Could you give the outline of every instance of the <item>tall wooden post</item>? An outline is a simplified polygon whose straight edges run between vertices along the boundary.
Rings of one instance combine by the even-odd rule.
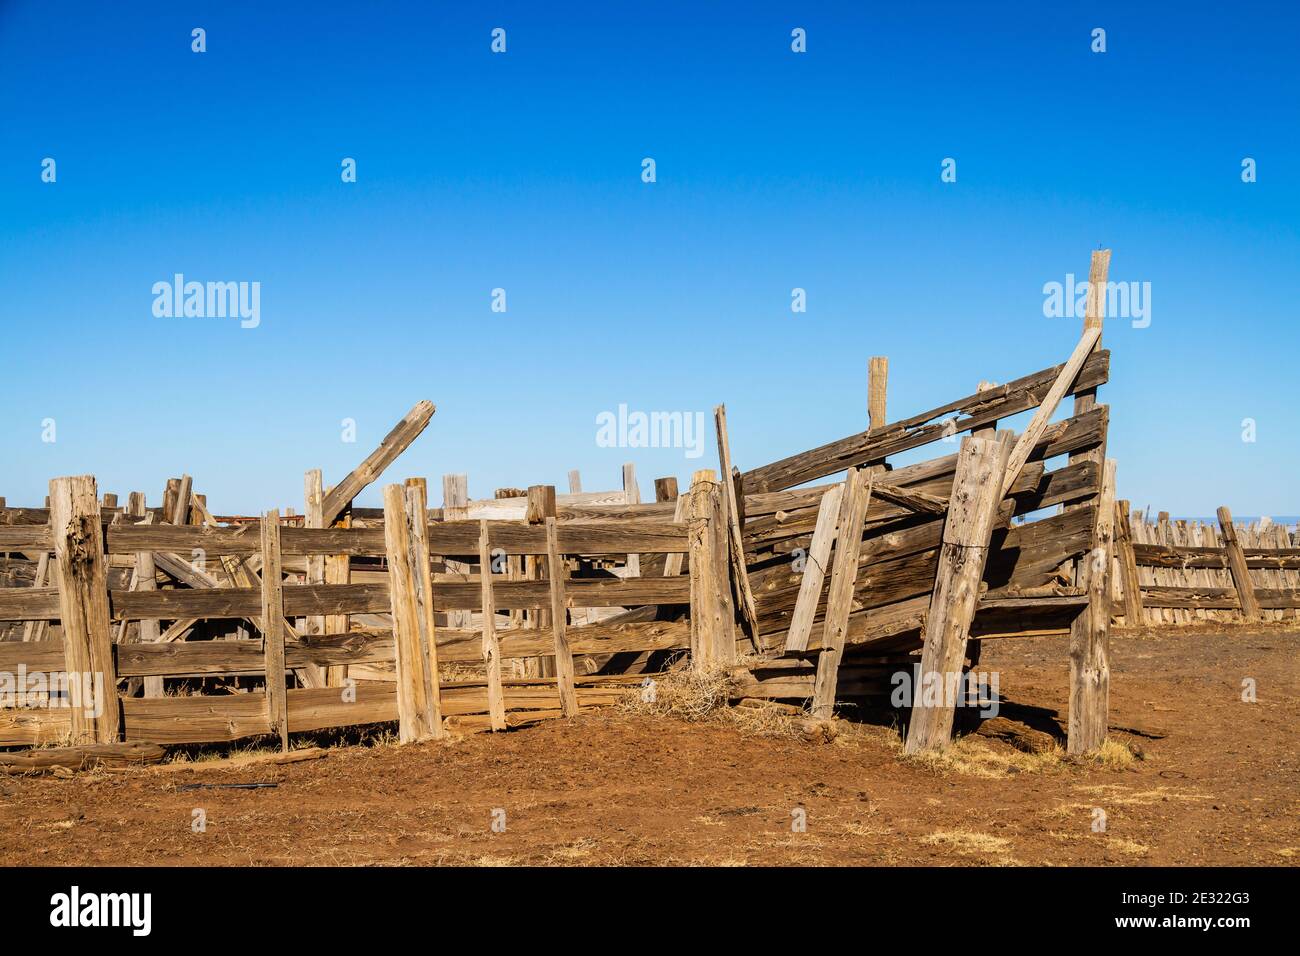
[[[960,446],[952,493],[944,525],[935,583],[927,616],[919,680],[913,690],[912,710],[905,750],[910,754],[946,746],[951,738],[955,707],[961,690],[962,670],[969,630],[976,610],[991,534],[999,505],[1008,449],[1004,443],[967,436]]]
[[[1070,696],[1068,726],[1068,751],[1072,754],[1082,754],[1096,749],[1106,740],[1108,725],[1109,677],[1109,629],[1111,613],[1111,576],[1113,563],[1115,515],[1115,460],[1107,459],[1104,464],[1091,550],[1082,563],[1088,603],[1072,626],[1070,652]]]
[[[423,702],[422,709],[425,715],[425,729],[430,736],[441,739],[445,734],[442,718],[436,639],[435,613],[430,552],[428,541],[428,526],[427,483],[424,478],[408,478],[405,483],[406,509],[410,547],[410,557],[416,591]]]
[[[262,557],[261,580],[261,623],[264,639],[265,694],[271,732],[280,736],[283,751],[289,748],[285,662],[285,644],[279,514],[278,508],[262,514],[260,526]]]
[[[442,476],[443,494],[443,521],[467,520],[468,515],[467,511],[468,501],[467,474],[447,474]],[[471,612],[467,610],[448,610],[447,615],[447,623],[450,628],[467,629],[471,626]],[[447,572],[463,574],[468,577],[469,565],[464,562],[448,560],[445,564]]]
[[[1245,557],[1240,543],[1230,510],[1226,505],[1217,509],[1217,517],[1223,536],[1230,570],[1243,615],[1248,620],[1261,620],[1260,609]]]
[[[323,528],[322,504],[324,495],[322,470],[312,469],[305,472],[304,479],[304,527],[309,528]],[[306,584],[325,584],[325,554],[313,555],[306,556]],[[325,615],[311,615],[305,619],[304,632],[311,635],[320,635],[326,632]]]
[[[886,408],[888,369],[888,358],[884,356],[874,356],[869,359],[868,374],[868,403],[869,429],[875,429],[883,426],[887,423]]]
[[[147,550],[136,553],[136,589],[140,591],[153,591],[157,590],[156,577],[156,565],[153,551]],[[141,619],[138,624],[140,643],[157,643],[161,635],[159,619]],[[142,693],[145,698],[159,698],[164,696],[164,679],[160,676],[147,676],[142,679]],[[147,512],[146,496],[141,492],[131,492],[128,498],[128,515],[134,518],[146,518]]]
[[[562,710],[565,716],[575,716],[579,713],[574,680],[575,675],[573,658],[567,638],[565,581],[567,574],[563,556],[558,548],[557,523],[554,515],[545,519],[547,546],[547,573],[550,587],[551,609],[551,625],[554,637],[555,657],[555,671]]]
[[[109,618],[109,605],[101,519],[95,479],[88,476],[54,478],[49,485],[50,527],[53,545],[54,580],[59,592],[60,619],[64,641],[65,669],[70,691],[70,724],[72,743],[112,743],[118,739],[121,726]]]
[[[479,552],[482,616],[482,647],[486,670],[490,724],[494,731],[506,729],[504,697],[501,681],[501,665],[499,644],[495,629],[495,609],[492,580],[493,573],[490,540],[489,522],[484,520],[480,522]]]
[[[547,518],[557,517],[557,499],[554,485],[532,485],[526,489],[525,520],[530,524],[543,526]],[[523,661],[524,677],[557,678],[557,659],[543,656],[534,658],[528,658]],[[524,580],[540,580],[542,571],[542,557],[538,555],[524,555]],[[549,608],[540,608],[530,613],[529,625],[544,629],[548,626],[551,615]],[[514,560],[508,557],[507,562]]]
[[[693,475],[688,506],[691,614],[691,649],[693,666],[702,668],[730,662],[735,659],[735,623],[730,591],[726,575],[728,557],[721,503],[721,491],[713,469],[701,469]]]
[[[410,527],[406,506],[406,495],[402,485],[390,484],[383,488],[385,542],[395,649],[397,697],[399,722],[399,742],[404,743],[417,742],[431,734],[424,687],[425,664],[420,642],[421,626],[417,579],[411,561]]]

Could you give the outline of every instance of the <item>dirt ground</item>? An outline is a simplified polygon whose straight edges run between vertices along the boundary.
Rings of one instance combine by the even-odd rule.
[[[1195,634],[1164,633],[1113,637],[1112,738],[1141,752],[1127,768],[1024,753],[1000,740],[971,735],[940,762],[902,759],[895,732],[880,726],[855,725],[829,743],[749,735],[726,723],[686,723],[673,718],[609,711],[495,735],[475,734],[448,743],[340,748],[321,759],[291,765],[88,773],[70,777],[0,777],[0,864],[310,865],[429,864],[1017,865],[1252,864],[1295,866],[1300,862],[1300,634]],[[998,670],[1007,713],[1038,729],[1061,733],[1066,711],[1066,647],[1061,639],[987,641],[980,670]],[[275,789],[177,790],[191,782],[274,782]],[[1254,679],[1258,702],[1242,702],[1243,679]],[[191,827],[197,809],[207,818],[203,833]]]

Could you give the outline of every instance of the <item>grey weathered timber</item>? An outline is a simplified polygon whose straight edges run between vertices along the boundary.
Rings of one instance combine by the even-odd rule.
[[[1224,540],[1227,559],[1243,616],[1249,620],[1257,620],[1261,619],[1260,608],[1243,551],[1239,540],[1230,509],[1226,505],[1217,509],[1217,517]]]
[[[487,674],[487,692],[492,729],[497,731],[506,729],[505,707],[501,684],[501,664],[500,649],[496,635],[492,556],[490,540],[489,523],[483,520],[480,524],[479,553],[482,624],[482,652]]]
[[[270,733],[279,735],[283,751],[289,748],[285,668],[285,630],[281,559],[279,547],[279,511],[274,509],[262,515],[260,530],[262,543],[261,594],[261,622],[264,646],[266,691],[265,698],[267,719]]]
[[[49,483],[50,525],[53,541],[53,577],[58,596],[58,613],[64,637],[65,669],[72,692],[69,713],[71,744],[87,743],[106,744],[117,741],[120,729],[118,699],[110,628],[102,530],[95,479],[89,476],[55,478]]]
[[[429,522],[427,481],[423,478],[408,478],[405,483],[407,529],[409,541],[410,561],[413,573],[419,630],[419,645],[421,660],[421,688],[427,730],[434,739],[446,736],[442,716],[438,661],[436,619],[432,582],[431,557],[427,541]]]
[[[828,719],[833,716],[840,662],[845,647],[849,618],[853,607],[855,586],[865,518],[872,491],[872,474],[865,470],[850,470],[846,478],[824,625],[821,653],[818,657],[811,712],[815,718]]]
[[[821,596],[822,589],[832,546],[835,540],[841,502],[845,486],[841,483],[833,486],[824,492],[817,514],[817,520],[810,546],[802,557],[803,562],[798,595],[784,646],[785,653],[793,654],[805,652]]]
[[[383,489],[385,516],[384,528],[388,547],[387,556],[391,613],[393,618],[399,733],[399,743],[417,742],[431,735],[424,689],[424,663],[420,645],[421,622],[417,601],[416,577],[411,564],[411,553],[405,491],[401,484],[388,484]]]
[[[971,625],[976,607],[1006,466],[1003,444],[970,436],[962,442],[924,631],[924,641],[918,681],[912,688],[912,708],[905,749],[910,754],[947,746],[951,736],[955,708],[961,691],[962,666]]]
[[[565,582],[567,571],[562,554],[559,549],[556,528],[556,520],[553,516],[545,518],[545,526],[548,540],[547,573],[550,588],[551,606],[551,627],[554,639],[555,660],[555,674],[564,716],[576,716],[578,712],[578,703],[574,686],[574,663],[567,636]]]
[[[758,632],[758,621],[755,600],[748,577],[742,528],[743,518],[740,512],[733,473],[726,417],[725,403],[714,408],[722,492],[721,505],[728,547],[729,578],[734,584],[734,592],[749,633],[757,648]]]
[[[1072,755],[1094,751],[1106,741],[1108,726],[1109,678],[1109,629],[1111,613],[1111,579],[1114,549],[1115,503],[1115,461],[1109,458],[1104,465],[1102,489],[1098,499],[1092,549],[1081,564],[1089,604],[1071,625],[1070,662],[1070,698],[1068,724],[1068,750]]]
[[[346,477],[326,494],[321,504],[321,520],[323,526],[332,523],[358,494],[378,477],[419,435],[425,428],[435,412],[435,406],[425,399],[416,404],[398,424],[393,428],[374,451]]]
[[[1038,406],[1060,374],[1063,367],[1059,365],[966,397],[882,428],[868,430],[744,473],[744,486],[749,493],[779,491],[868,462],[940,440],[955,427],[936,419],[961,411],[968,416],[955,421],[956,432],[966,431]],[[1075,390],[1094,389],[1107,380],[1109,353],[1098,349],[1087,358],[1074,385]]]

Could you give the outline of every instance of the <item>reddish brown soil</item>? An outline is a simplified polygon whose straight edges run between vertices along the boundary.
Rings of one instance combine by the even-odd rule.
[[[730,726],[608,712],[568,722],[552,721],[503,735],[472,735],[449,744],[341,748],[320,760],[285,766],[83,774],[70,778],[0,778],[0,864],[952,864],[956,863],[1296,865],[1300,860],[1300,763],[1295,734],[1300,710],[1300,635],[1164,635],[1114,637],[1111,723],[1115,739],[1140,747],[1143,758],[1125,770],[1059,760],[1019,772],[1026,759],[1001,741],[972,737],[958,747],[960,761],[1002,761],[992,777],[902,760],[883,727],[843,734],[830,744],[743,735]],[[1061,640],[989,641],[981,669],[1000,671],[1002,696],[1017,705],[1057,712],[1055,721],[1010,708],[1034,727],[1050,730],[1065,714],[1067,664]],[[176,785],[195,781],[279,783],[276,789],[177,791]],[[1258,703],[1241,702],[1242,680],[1257,681]],[[506,832],[494,833],[490,826],[494,808],[506,810]],[[206,810],[206,833],[190,830],[194,808]],[[795,808],[807,811],[806,833],[790,829]],[[1106,833],[1093,832],[1094,807],[1107,813]]]

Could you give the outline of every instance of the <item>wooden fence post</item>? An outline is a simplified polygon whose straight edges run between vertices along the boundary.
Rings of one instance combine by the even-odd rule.
[[[1070,695],[1068,725],[1068,753],[1082,754],[1099,748],[1107,738],[1109,689],[1109,631],[1111,612],[1111,594],[1110,579],[1113,564],[1115,515],[1115,460],[1106,458],[1103,466],[1091,551],[1083,560],[1082,572],[1089,603],[1072,623],[1070,650]]]
[[[271,733],[279,735],[283,751],[289,749],[286,689],[282,574],[279,516],[278,508],[263,513],[260,524],[260,534],[262,555],[261,582],[261,623],[264,637],[265,693]]]
[[[396,670],[396,688],[399,722],[399,743],[410,743],[424,739],[430,732],[425,706],[424,681],[424,662],[420,644],[421,625],[417,581],[411,562],[411,545],[405,491],[401,484],[387,484],[383,490],[385,543],[393,624]]]
[[[312,469],[305,472],[304,479],[304,527],[318,529],[323,527],[322,506],[324,494],[322,470]],[[325,555],[308,555],[305,560],[306,567],[305,584],[325,584]],[[311,635],[320,635],[326,633],[326,620],[324,615],[312,615],[305,618],[304,633]]]
[[[66,676],[69,684],[71,744],[116,742],[121,727],[109,617],[109,604],[100,510],[94,476],[54,478],[49,484],[49,517],[54,559],[54,580],[59,592],[60,621],[63,632]]]
[[[437,655],[435,615],[430,551],[428,541],[428,526],[427,483],[424,478],[407,478],[406,483],[406,513],[410,546],[410,556],[416,592],[423,701],[421,707],[425,715],[425,731],[434,738],[441,738],[446,734],[443,726]]]
[[[489,521],[480,520],[479,552],[482,616],[482,646],[487,675],[487,692],[489,708],[490,724],[494,731],[506,729],[504,698],[501,681],[500,649],[495,629],[495,609],[492,585],[492,560],[490,542]]]
[[[687,517],[689,524],[689,561],[691,608],[691,649],[693,666],[702,668],[735,660],[734,616],[726,573],[728,554],[721,508],[721,492],[713,469],[701,469],[694,474],[689,492],[690,499]]]
[[[634,463],[629,462],[622,465],[622,474],[625,502],[630,505],[635,505],[641,502],[639,487],[636,477]],[[629,553],[626,559],[627,577],[640,577],[640,555]]]
[[[558,548],[557,523],[555,516],[545,518],[547,546],[547,572],[550,586],[551,608],[551,625],[554,637],[555,655],[555,669],[562,710],[566,717],[578,715],[578,704],[574,682],[574,664],[567,638],[565,580],[567,573],[563,557]]]
[[[1124,603],[1125,624],[1130,627],[1140,627],[1144,622],[1144,612],[1140,581],[1138,573],[1133,545],[1130,517],[1130,501],[1120,499],[1116,504],[1115,526],[1116,530],[1115,539],[1120,568]]]
[[[869,429],[879,428],[887,424],[886,407],[888,369],[888,358],[884,356],[874,356],[869,359],[868,374],[868,401]]]
[[[872,473],[865,469],[849,469],[841,506],[834,561],[823,628],[822,649],[817,661],[812,708],[812,716],[827,720],[833,716],[839,666],[845,645],[857,574],[865,519],[871,495]]]
[[[443,494],[443,521],[465,520],[468,516],[467,511],[468,499],[467,474],[447,474],[442,476]],[[445,612],[448,626],[452,628],[467,629],[471,626],[471,611],[458,609]],[[469,565],[463,562],[447,560],[445,564],[447,573],[461,573],[468,577]]]
[[[1230,510],[1226,505],[1217,509],[1217,517],[1224,537],[1225,547],[1231,574],[1243,615],[1248,620],[1261,620],[1260,609],[1245,557],[1240,543]]]
[[[912,707],[905,749],[908,754],[945,747],[950,740],[967,641],[975,611],[1007,462],[1007,445],[993,440],[966,437],[960,446],[949,510],[944,522],[937,572],[927,616],[919,679],[912,689]]]

